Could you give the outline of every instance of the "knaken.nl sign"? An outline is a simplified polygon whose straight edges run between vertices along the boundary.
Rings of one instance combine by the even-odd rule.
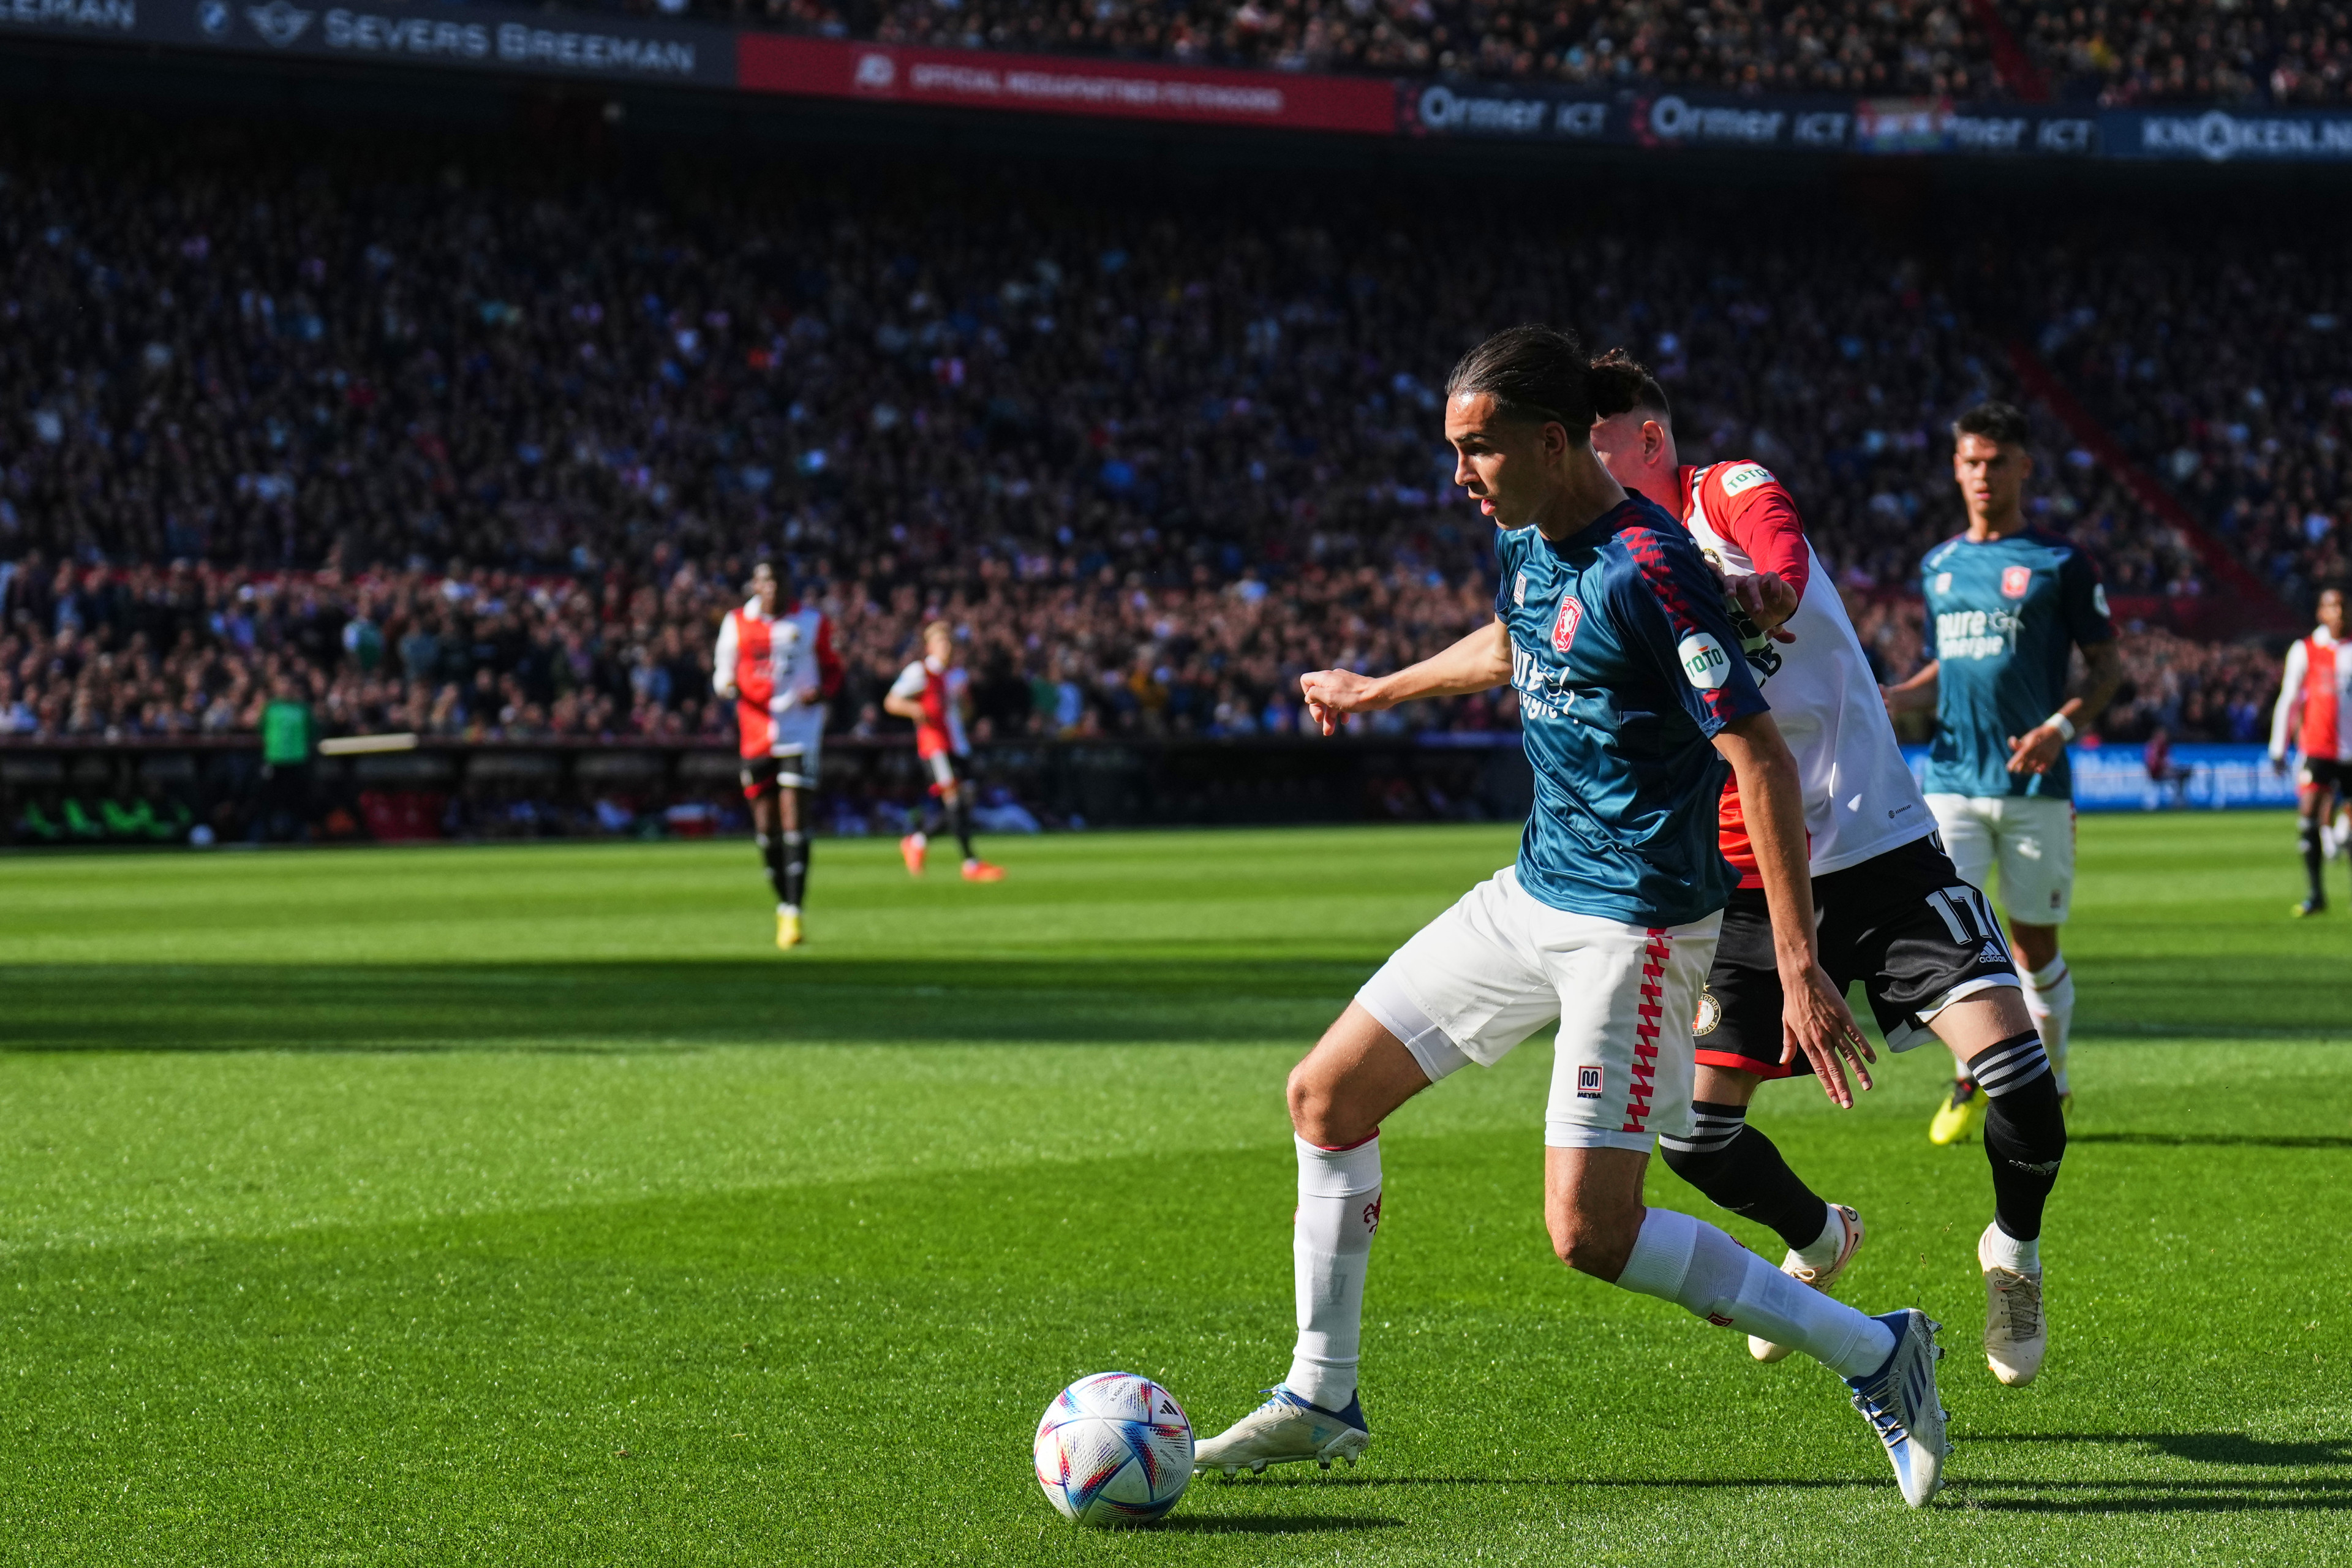
[[[1396,132],[1393,87],[1387,79],[1313,76],[1265,70],[1213,70],[1075,57],[1013,56],[976,51],[864,45],[775,34],[745,33],[740,37],[740,85],[748,90],[929,105],[1387,135]]]

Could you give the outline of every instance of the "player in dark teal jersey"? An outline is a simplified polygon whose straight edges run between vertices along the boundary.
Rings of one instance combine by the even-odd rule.
[[[1844,1072],[1869,1054],[1819,959],[1797,768],[1749,674],[1718,584],[1681,524],[1650,502],[1629,498],[1592,451],[1589,360],[1572,334],[1519,327],[1465,355],[1447,384],[1446,435],[1458,454],[1456,478],[1502,530],[1496,621],[1428,660],[1381,679],[1330,669],[1302,678],[1303,695],[1328,734],[1349,714],[1513,684],[1538,793],[1516,864],[1479,885],[1395,952],[1292,1073],[1287,1089],[1300,1174],[1294,1228],[1298,1337],[1290,1371],[1265,1404],[1196,1449],[1197,1468],[1226,1472],[1359,1456],[1370,1442],[1356,1384],[1365,1268],[1381,1207],[1379,1122],[1412,1096],[1471,1061],[1489,1066],[1536,1031],[1557,1022],[1553,1085],[1546,1119],[1546,1218],[1557,1253],[1570,1267],[1754,1334],[1786,1328],[1788,1343],[1843,1374],[1889,1455],[1906,1501],[1922,1506],[1937,1489],[1946,1446],[1934,1374],[1936,1325],[1915,1309],[1872,1319],[1791,1279],[1710,1224],[1643,1203],[1643,1176],[1656,1133],[1689,1134],[1694,1016],[1734,878],[1716,844],[1716,811],[1727,769],[1736,775],[1771,910],[1790,1049],[1803,1048],[1834,1100],[1850,1103]]]
[[[1891,713],[1933,710],[1938,721],[1924,790],[1951,858],[1965,879],[1982,889],[1996,863],[2030,1013],[2042,1034],[2060,1108],[2067,1100],[2066,1050],[2074,992],[2058,941],[2071,902],[2074,831],[2066,744],[2104,712],[2120,681],[2120,663],[2104,593],[2090,558],[2070,542],[2027,527],[2021,496],[2032,468],[2025,416],[2005,404],[1983,404],[1956,422],[1954,469],[1969,520],[1967,531],[1930,551],[1921,566],[1930,663],[1885,694]],[[2026,1382],[2039,1364],[2048,1332],[2041,1312],[2040,1236],[2011,1236],[1996,1223],[1979,1241],[1989,1294],[1988,1354],[2006,1382]],[[1930,1126],[1931,1142],[1953,1142],[1983,1113],[1989,1147],[2012,1132],[1985,1102],[2000,1094],[1956,1063],[1956,1079]],[[2055,1177],[2047,1137],[2033,1136],[2018,1166],[2037,1182]],[[2070,654],[2081,647],[2090,676],[2080,695],[2066,695]],[[1965,909],[1952,910],[1956,937],[1970,918]],[[2018,1342],[2005,1357],[1994,1342],[2014,1332]]]

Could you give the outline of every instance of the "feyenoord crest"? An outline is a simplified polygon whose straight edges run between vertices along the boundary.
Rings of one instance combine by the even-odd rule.
[[[1705,1036],[1712,1033],[1720,1024],[1722,1014],[1720,1003],[1712,994],[1711,989],[1703,989],[1697,1006],[1693,1026],[1694,1036]]]
[[[1565,655],[1570,648],[1583,613],[1580,602],[1572,595],[1563,595],[1550,637],[1556,650]]]
[[[2001,583],[2001,592],[2004,597],[2021,599],[2027,595],[2032,583],[2032,569],[2024,565],[2011,565],[2004,568]]]

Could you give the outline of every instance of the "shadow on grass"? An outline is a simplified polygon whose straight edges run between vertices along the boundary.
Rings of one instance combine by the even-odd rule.
[[[604,1049],[649,1043],[781,1045],[875,1041],[1223,1043],[1315,1035],[1376,965],[1327,961],[1254,962],[1121,957],[1115,961],[790,957],[737,960],[502,964],[0,965],[0,1050],[282,1048],[364,1050],[527,1047]]]
[[[2352,1484],[2341,1479],[2278,1480],[2053,1479],[1956,1477],[1947,1502],[1990,1511],[2060,1513],[2217,1513],[2258,1510],[2352,1510]],[[1685,1491],[1874,1489],[1886,1484],[1879,1479],[1772,1477],[1580,1478],[1380,1477],[1264,1479],[1245,1484],[1292,1489],[1328,1485],[1358,1489],[1484,1487],[1591,1491],[1626,1489]],[[2186,1452],[2178,1456],[2225,1463],[2288,1464],[2336,1462],[2334,1457],[2317,1459],[2224,1458],[2238,1444],[2263,1449],[2333,1449],[2326,1445],[2260,1445],[2235,1434],[2058,1436],[2041,1440],[2222,1445],[2222,1452]]]
[[[1389,1517],[1333,1515],[1219,1517],[1215,1516],[1181,1515],[1163,1520],[1149,1529],[1150,1533],[1283,1535],[1402,1528],[1406,1521]]]
[[[2212,1432],[2209,1433],[2047,1433],[1971,1436],[1969,1443],[2047,1444],[2128,1444],[2151,1446],[2172,1457],[2199,1462],[2245,1467],[2306,1467],[2352,1464],[2352,1438],[2298,1442],[2270,1442],[2239,1433]]]
[[[2352,1149],[2352,1136],[2328,1135],[2278,1135],[2135,1132],[2070,1133],[2069,1144],[2105,1144],[2148,1147],[2323,1149]]]

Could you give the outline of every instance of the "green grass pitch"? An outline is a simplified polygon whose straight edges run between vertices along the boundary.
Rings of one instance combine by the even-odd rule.
[[[0,879],[0,1556],[28,1563],[1851,1563],[2297,1562],[2352,1558],[2352,916],[2290,922],[2300,878],[2284,817],[2085,818],[2079,914],[2068,939],[2081,988],[2074,1142],[2046,1236],[2054,1349],[2037,1386],[2003,1391],[1982,1367],[1973,1241],[1990,1203],[1980,1148],[1931,1150],[1923,1132],[1943,1065],[1927,1050],[1893,1062],[1856,1111],[1834,1113],[1810,1086],[1767,1089],[1757,1115],[1828,1194],[1860,1205],[1873,1230],[1844,1295],[1874,1311],[1916,1302],[1944,1320],[1957,1455],[1939,1506],[1911,1513],[1836,1380],[1803,1359],[1759,1369],[1737,1336],[1563,1270],[1549,1255],[1538,1208],[1547,1042],[1441,1086],[1388,1124],[1388,1205],[1369,1292],[1365,1394],[1376,1446],[1357,1469],[1199,1482],[1162,1528],[1100,1536],[1052,1516],[1028,1473],[1031,1431],[1048,1397],[1076,1374],[1119,1367],[1163,1378],[1210,1431],[1242,1413],[1287,1363],[1292,1165],[1279,1090],[1285,1070],[1391,946],[1513,849],[1496,827],[992,839],[1013,875],[996,888],[906,878],[887,843],[820,844],[808,949],[778,955],[752,851],[744,844],[12,858]],[[1654,1165],[1652,1201],[1708,1213],[1705,1201]]]

